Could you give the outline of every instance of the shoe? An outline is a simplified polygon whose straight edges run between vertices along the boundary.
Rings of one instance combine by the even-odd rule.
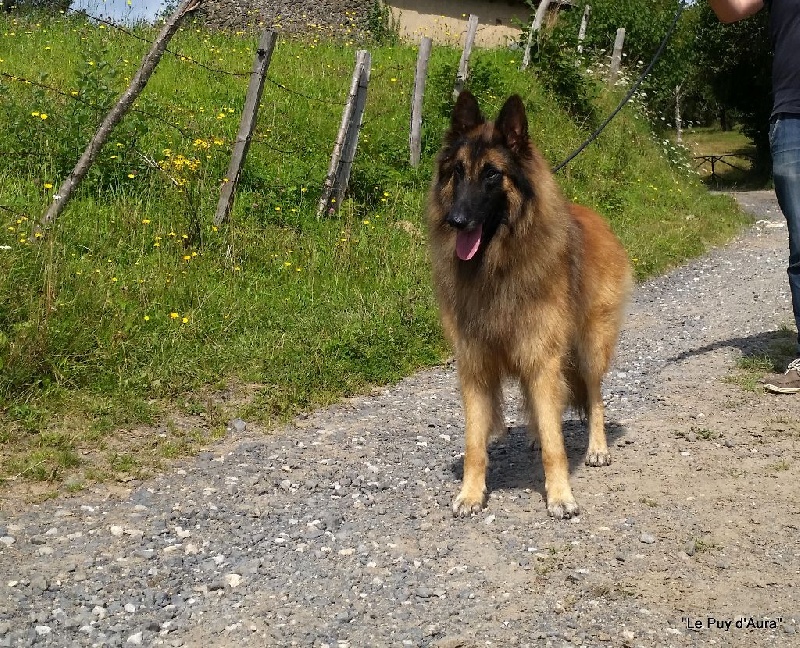
[[[800,392],[800,357],[789,363],[784,374],[773,374],[764,378],[764,386],[766,390],[774,393],[787,394],[792,394]]]

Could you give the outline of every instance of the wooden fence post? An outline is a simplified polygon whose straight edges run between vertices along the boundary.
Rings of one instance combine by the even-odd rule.
[[[578,35],[578,46],[577,50],[579,54],[583,54],[583,42],[585,39],[588,21],[591,13],[591,6],[587,4],[585,7],[581,22]]]
[[[358,50],[348,99],[343,112],[342,120],[318,207],[317,218],[326,212],[333,213],[338,209],[347,186],[355,155],[366,102],[367,90],[371,69],[371,57],[368,51]]]
[[[523,70],[527,69],[530,63],[532,45],[534,36],[539,32],[543,23],[548,8],[551,0],[541,0],[536,12],[534,19],[529,32],[528,39],[522,61],[521,68]]]
[[[472,48],[479,21],[478,16],[470,14],[468,22],[465,44],[461,57],[453,93],[454,101],[463,89],[468,75],[468,66]]]
[[[178,28],[183,18],[200,6],[203,0],[184,0],[167,21],[146,55],[128,87],[115,105],[107,114],[73,170],[61,185],[46,213],[42,216],[34,231],[34,239],[42,235],[41,230],[54,221],[63,211],[72,194],[88,172],[114,128],[124,117],[138,96],[144,88],[166,49],[168,43]]]
[[[616,35],[609,74],[609,84],[613,86],[616,81],[619,71],[625,37],[625,28],[619,28]]]
[[[421,130],[423,101],[429,60],[432,46],[432,39],[424,36],[421,40],[417,61],[412,102],[412,107],[410,131],[410,163],[412,167],[418,166],[421,156]]]
[[[682,122],[681,107],[682,87],[682,83],[675,86],[675,120],[676,138],[676,142],[680,144],[682,143]]]
[[[270,29],[263,32],[260,38],[250,77],[249,85],[239,128],[232,155],[226,175],[224,179],[214,219],[214,224],[219,225],[228,219],[233,205],[234,196],[255,127],[266,75],[277,39],[276,33]]]

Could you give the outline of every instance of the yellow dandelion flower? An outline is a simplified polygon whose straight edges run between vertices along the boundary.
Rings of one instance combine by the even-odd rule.
[[[151,222],[151,220],[149,219],[143,219],[141,222],[146,225],[150,224]]]
[[[43,187],[46,189],[52,189],[53,187],[52,183],[44,183]]]
[[[180,315],[176,312],[171,312],[170,314],[170,318],[173,319],[177,319],[179,316]]]
[[[143,321],[150,321],[150,317],[149,315],[145,315],[143,319],[145,320]]]
[[[182,323],[185,324],[187,324],[189,322],[189,318],[187,317],[183,317],[182,319]]]
[[[126,176],[130,179],[134,179],[136,177],[134,173],[130,173]]]

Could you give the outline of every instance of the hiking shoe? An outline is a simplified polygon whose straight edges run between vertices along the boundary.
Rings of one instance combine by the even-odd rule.
[[[790,362],[784,374],[773,374],[764,378],[764,386],[766,390],[774,393],[787,394],[792,394],[800,392],[800,357]]]

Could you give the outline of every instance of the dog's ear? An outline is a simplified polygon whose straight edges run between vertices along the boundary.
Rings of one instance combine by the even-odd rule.
[[[528,151],[529,147],[528,128],[528,121],[524,105],[520,96],[515,94],[506,101],[501,110],[495,123],[495,128],[500,134],[506,146],[514,153],[518,155]]]
[[[465,90],[459,94],[452,112],[450,132],[450,137],[457,137],[468,132],[485,121],[475,97],[469,91]]]

